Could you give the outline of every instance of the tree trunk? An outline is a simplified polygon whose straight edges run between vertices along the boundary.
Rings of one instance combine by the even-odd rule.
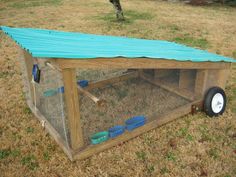
[[[113,4],[115,11],[116,9],[116,16],[118,20],[124,20],[124,17],[122,9],[120,2],[120,0],[108,0]]]

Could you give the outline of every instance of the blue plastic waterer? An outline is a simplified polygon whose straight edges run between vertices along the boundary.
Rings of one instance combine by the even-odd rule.
[[[146,119],[145,116],[137,116],[133,117],[125,121],[126,127],[126,128],[128,131],[132,131],[134,129],[144,125],[146,123]]]
[[[78,80],[77,83],[79,86],[83,88],[88,86],[88,80]]]
[[[118,126],[115,126],[111,128],[108,130],[109,134],[109,137],[112,138],[116,137],[124,133],[125,129],[125,127],[120,125],[116,125]]]
[[[62,86],[63,87],[58,88],[58,93],[64,93],[64,87]]]

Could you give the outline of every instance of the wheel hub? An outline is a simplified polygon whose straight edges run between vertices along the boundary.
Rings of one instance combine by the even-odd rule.
[[[223,109],[224,101],[223,95],[219,93],[216,93],[213,97],[212,99],[211,106],[214,113],[218,113]]]

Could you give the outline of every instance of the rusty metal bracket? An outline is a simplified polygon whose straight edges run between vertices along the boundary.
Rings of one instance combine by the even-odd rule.
[[[203,101],[198,101],[200,102],[194,103],[191,107],[191,113],[192,115],[197,113],[198,112],[202,111],[203,109]]]

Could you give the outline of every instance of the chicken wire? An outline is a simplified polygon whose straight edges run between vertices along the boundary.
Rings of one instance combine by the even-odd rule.
[[[117,125],[125,125],[125,121],[133,116],[144,115],[149,123],[154,118],[154,114],[157,116],[170,111],[186,104],[190,102],[190,101],[172,92],[157,85],[151,83],[139,77],[137,77],[106,86],[102,88],[97,88],[90,91],[91,93],[99,98],[106,100],[106,105],[103,107],[99,107],[88,97],[84,94],[80,92],[79,102],[80,104],[80,114],[84,143],[86,147],[92,143],[90,139],[93,134],[103,131],[106,131],[110,128]],[[61,136],[68,146],[70,145],[70,141],[66,110],[64,99],[64,93],[58,91],[59,88],[63,87],[62,74],[58,71],[52,69],[40,60],[36,60],[41,70],[41,79],[39,84],[34,84],[35,88],[35,93],[32,99],[28,83],[25,83],[25,89],[26,97],[36,103],[36,107]],[[134,70],[96,70],[76,69],[76,79],[79,80],[86,79],[90,83],[122,75],[124,73],[131,72]],[[154,70],[144,70],[144,74],[149,78],[158,82],[164,81],[178,88],[180,80],[180,70],[171,70],[166,74],[156,74]],[[26,71],[26,67],[21,60],[23,71]],[[26,72],[22,74],[26,82],[27,75]],[[194,71],[191,75],[193,82],[196,76],[195,77]],[[51,91],[54,90],[55,93],[51,94],[44,94]]]
[[[99,132],[106,131],[110,128],[117,125],[125,125],[125,121],[130,118],[134,116],[144,115],[149,123],[151,121],[157,117],[154,117],[169,112],[190,102],[190,101],[174,93],[138,77],[124,81],[113,84],[110,84],[105,87],[101,88],[97,88],[89,91],[94,95],[101,99],[106,100],[106,105],[103,107],[99,107],[89,98],[85,95],[81,93],[80,100],[80,110],[83,134],[85,145],[92,144],[90,139],[92,135]],[[95,71],[87,70],[77,70],[77,78],[90,80],[94,80],[92,81],[107,79],[111,77],[118,76],[127,71],[125,70],[93,70]],[[155,78],[155,72],[152,70],[145,70],[144,72],[147,77],[154,80],[164,80],[168,82],[174,86],[178,86],[180,77],[179,78],[180,73],[179,70],[172,70],[166,75],[162,75],[161,77]]]
[[[46,65],[43,60],[36,60],[33,62],[37,63],[41,71],[40,83],[35,83],[31,81],[33,80],[28,80],[27,69],[26,65],[23,59],[24,58],[20,58],[20,62],[23,73],[22,73],[24,84],[24,90],[25,96],[27,100],[33,103],[35,109],[39,111],[46,119],[50,124],[58,133],[65,142],[68,147],[70,143],[69,138],[69,132],[67,124],[67,118],[64,98],[64,94],[61,88],[63,87],[62,76],[60,72],[53,69]],[[32,89],[33,87],[32,94],[30,88],[32,85]]]

